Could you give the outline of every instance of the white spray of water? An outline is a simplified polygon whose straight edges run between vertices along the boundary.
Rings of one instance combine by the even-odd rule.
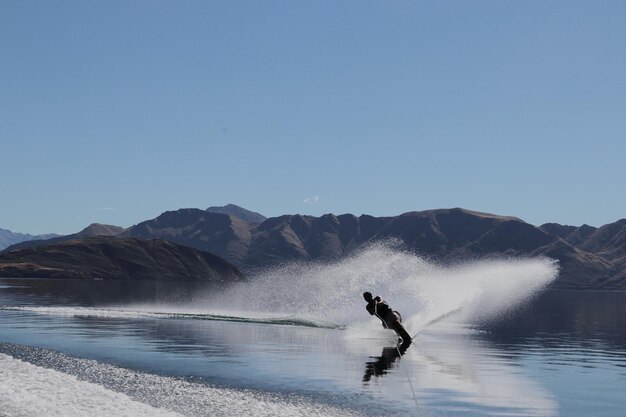
[[[293,263],[256,275],[251,282],[239,284],[218,296],[203,301],[220,310],[237,311],[306,317],[342,325],[350,325],[368,319],[362,293],[367,290],[386,299],[393,308],[401,312],[410,333],[415,333],[434,321],[452,312],[462,314],[466,320],[482,320],[509,310],[542,289],[557,277],[558,271],[555,261],[545,258],[521,259],[497,259],[477,261],[451,267],[440,266],[419,256],[400,249],[392,243],[378,243],[369,246],[347,258],[331,263]]]

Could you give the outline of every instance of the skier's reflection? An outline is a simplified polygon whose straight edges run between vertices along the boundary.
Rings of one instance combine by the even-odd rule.
[[[407,343],[403,343],[397,347],[384,347],[380,357],[371,357],[375,361],[368,361],[365,365],[365,372],[363,378],[363,382],[367,382],[371,380],[372,376],[378,377],[386,374],[389,369],[394,366],[394,365],[405,352],[412,342],[408,341]]]

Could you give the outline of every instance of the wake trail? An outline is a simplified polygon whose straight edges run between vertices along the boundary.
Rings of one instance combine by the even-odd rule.
[[[431,326],[432,326],[444,320],[449,318],[462,312],[463,308],[461,307],[449,311],[437,317],[422,325],[422,326],[413,336],[412,334],[412,339],[414,339],[421,333]]]
[[[203,312],[198,312],[180,307],[161,307],[162,311],[157,311],[154,305],[146,310],[139,307],[134,309],[109,307],[105,308],[74,306],[54,307],[13,306],[0,306],[0,310],[9,311],[25,312],[43,315],[67,317],[81,317],[111,319],[164,319],[218,321],[292,326],[335,329],[343,327],[334,323],[294,316],[261,316],[253,314],[239,313],[222,314]]]

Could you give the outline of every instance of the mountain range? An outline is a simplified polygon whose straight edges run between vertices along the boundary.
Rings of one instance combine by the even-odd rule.
[[[103,232],[123,238],[160,239],[216,254],[245,271],[250,271],[290,261],[322,261],[338,259],[371,242],[391,239],[401,242],[404,248],[444,264],[479,258],[509,256],[520,257],[545,256],[559,260],[561,272],[554,286],[560,288],[593,288],[626,289],[626,218],[599,228],[586,225],[578,227],[549,223],[536,227],[515,217],[476,212],[460,208],[408,212],[398,216],[382,217],[326,214],[320,217],[301,215],[286,215],[268,218],[233,205],[204,210],[189,208],[166,212],[155,218],[122,230],[97,224]],[[34,246],[47,242],[24,241],[21,246]],[[98,227],[91,225],[91,233],[98,233]],[[77,239],[83,231],[76,235],[70,235],[69,239]],[[18,248],[9,247],[5,252]]]

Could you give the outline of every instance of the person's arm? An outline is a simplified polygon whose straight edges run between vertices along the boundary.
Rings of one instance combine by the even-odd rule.
[[[381,298],[377,296],[374,300],[374,311],[377,317],[381,320],[383,328],[387,329],[388,328],[387,324],[383,318],[383,316],[385,313],[385,308],[386,304]],[[382,307],[382,309],[379,308]]]

